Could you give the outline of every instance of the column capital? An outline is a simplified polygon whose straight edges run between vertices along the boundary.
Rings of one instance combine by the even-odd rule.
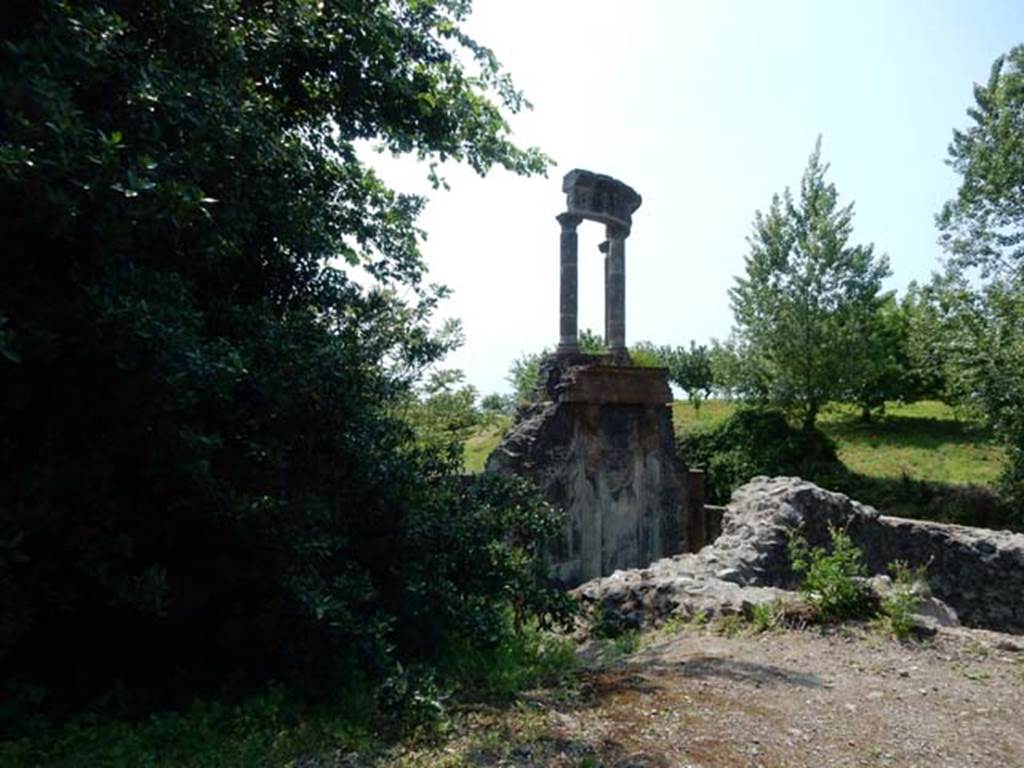
[[[582,217],[578,215],[567,212],[558,215],[556,218],[562,227],[563,231],[569,230],[573,230],[582,222]]]
[[[624,225],[616,224],[606,224],[606,237],[610,240],[623,240],[628,237],[630,233],[630,229]]]

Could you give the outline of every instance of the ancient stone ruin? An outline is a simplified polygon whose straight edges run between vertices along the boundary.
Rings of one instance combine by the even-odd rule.
[[[633,215],[643,200],[632,188],[610,177],[578,169],[567,173],[563,180],[563,191],[567,196],[567,211],[556,217],[561,226],[560,251],[560,331],[558,354],[569,355],[578,353],[578,247],[577,226],[585,219],[605,224],[607,240],[599,247],[605,255],[605,342],[612,357],[619,361],[627,357],[625,338],[625,239],[630,234]]]
[[[932,597],[922,602],[918,619],[923,626],[965,625],[1024,634],[1024,534],[884,516],[871,507],[796,477],[757,477],[734,492],[725,512],[721,537],[698,553],[663,558],[642,569],[624,570],[582,585],[577,591],[585,602],[602,604],[604,614],[627,628],[656,624],[666,617],[744,613],[753,605],[793,600],[798,578],[793,570],[788,547],[788,533],[798,530],[815,546],[827,546],[829,525],[846,530],[862,553],[864,563],[874,582],[884,579],[890,565],[898,560],[923,569]]]
[[[520,408],[515,424],[488,459],[486,471],[530,476],[548,500],[567,512],[567,524],[548,552],[552,573],[587,603],[602,605],[601,615],[626,627],[658,623],[667,617],[747,612],[753,605],[792,600],[797,582],[788,551],[788,534],[799,529],[813,546],[827,543],[829,526],[845,528],[861,551],[875,591],[884,594],[887,568],[897,560],[925,569],[931,596],[921,602],[916,620],[926,629],[957,623],[1024,634],[1024,535],[882,516],[870,507],[797,478],[756,478],[735,492],[726,508],[704,507],[700,483],[685,483],[674,440],[670,406],[672,398],[665,369],[632,366],[625,343],[625,241],[642,198],[630,187],[607,176],[575,169],[564,177],[567,211],[559,215],[561,275],[559,345],[543,362],[533,401]],[[582,354],[577,333],[578,225],[588,219],[605,225],[605,334],[607,355]],[[691,472],[686,479],[699,481],[701,472]]]
[[[515,424],[487,461],[487,471],[532,477],[548,500],[567,511],[568,523],[549,554],[553,572],[565,584],[572,585],[625,568],[642,567],[659,558],[679,552],[684,545],[684,485],[674,440],[670,406],[672,399],[665,369],[632,367],[625,342],[625,241],[642,198],[630,187],[610,177],[576,169],[564,176],[563,189],[567,196],[567,211],[556,217],[561,226],[560,251],[560,332],[557,352],[543,361],[539,385],[532,403],[520,409]],[[601,245],[605,267],[605,355],[587,355],[579,352],[577,320],[578,259],[577,226],[585,219],[605,225],[607,241]]]

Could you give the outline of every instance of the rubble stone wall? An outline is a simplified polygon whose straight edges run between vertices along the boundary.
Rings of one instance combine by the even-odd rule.
[[[860,549],[869,572],[882,575],[897,559],[926,568],[925,576],[933,596],[954,609],[963,624],[1007,632],[1024,633],[1024,534],[882,516],[873,508],[795,477],[758,478],[736,490],[725,512],[721,537],[697,553],[664,558],[646,568],[620,572],[586,583],[576,591],[586,600],[599,603],[641,625],[675,612],[735,610],[744,603],[756,603],[776,599],[781,591],[798,586],[787,549],[790,532],[798,530],[814,545],[827,545],[830,525],[846,529]]]

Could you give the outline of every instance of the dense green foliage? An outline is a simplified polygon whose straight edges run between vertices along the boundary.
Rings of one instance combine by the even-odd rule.
[[[437,425],[464,405],[453,383],[425,393],[439,417],[418,433],[405,415],[417,381],[452,343],[428,329],[429,313],[442,294],[424,285],[415,221],[423,200],[393,193],[358,159],[355,141],[368,140],[433,161],[462,160],[481,173],[496,164],[521,173],[542,172],[547,158],[512,145],[503,114],[525,104],[489,51],[459,31],[470,5],[462,0],[389,4],[213,1],[11,0],[3,11],[0,57],[0,515],[0,674],[4,715],[35,709],[58,711],[88,703],[133,706],[189,700],[197,691],[301,679],[320,691],[390,675],[396,660],[430,659],[453,637],[495,643],[509,603],[549,619],[565,610],[562,598],[544,587],[536,568],[535,547],[558,526],[558,516],[518,482],[459,480],[460,450]],[[376,284],[367,289],[347,271],[358,263]]]
[[[860,416],[860,409],[852,404],[834,404],[824,411],[816,427],[832,445],[838,461],[820,447],[820,440],[807,441],[781,416],[750,419],[761,428],[753,434],[726,426],[738,413],[751,407],[723,400],[709,400],[698,413],[680,403],[675,406],[674,415],[680,454],[685,464],[708,468],[707,482],[714,495],[713,503],[725,503],[733,490],[756,474],[796,474],[831,490],[839,491],[890,514],[952,523],[998,528],[1021,528],[1013,510],[1000,502],[991,486],[997,478],[1005,453],[985,427],[942,402],[888,403],[884,414],[866,423]],[[810,452],[818,451],[819,458],[801,457],[800,448],[805,442]],[[779,438],[779,451],[775,450],[775,438]],[[779,460],[778,452],[789,459]]]
[[[1003,490],[1024,521],[1024,45],[995,60],[987,84],[974,86],[975,106],[967,111],[972,122],[965,131],[955,131],[950,150],[950,164],[962,177],[956,198],[946,203],[937,220],[949,257],[946,273],[932,284],[942,336],[941,351],[951,396],[982,414],[1008,447],[1010,461],[1003,479]]]
[[[733,490],[757,475],[785,475],[812,478],[841,469],[833,443],[817,429],[811,431],[794,429],[782,412],[775,410],[742,408],[711,429],[684,433],[678,437],[678,452],[683,463],[690,468],[703,468],[706,473],[706,499],[713,504],[725,504]]]
[[[533,397],[539,381],[540,365],[545,355],[550,354],[546,349],[540,353],[525,353],[512,361],[505,380],[511,385],[513,392],[512,397],[516,404],[528,403]]]
[[[450,644],[437,665],[446,685],[426,684],[430,677],[423,669],[412,669],[394,677],[386,687],[389,694],[407,693],[411,683],[416,689],[416,696],[399,696],[400,701],[382,717],[369,690],[337,704],[314,707],[279,686],[233,703],[198,700],[182,711],[159,713],[137,722],[84,715],[58,726],[42,723],[19,738],[0,742],[0,764],[8,768],[35,768],[39,766],[87,766],[91,768],[123,768],[127,766],[150,766],[154,768],[221,768],[225,766],[300,765],[358,751],[371,756],[398,736],[438,736],[451,726],[452,708],[445,704],[453,697],[501,704],[523,688],[557,685],[576,670],[575,646],[571,638],[544,632],[531,623],[520,633],[505,635],[498,644],[484,648],[460,642]]]
[[[869,331],[879,312],[881,280],[889,273],[886,257],[875,258],[872,246],[849,245],[854,206],[839,207],[837,189],[824,179],[828,167],[820,159],[820,139],[806,167],[797,201],[788,190],[774,197],[767,213],[756,213],[745,274],[729,292],[734,315],[737,352],[744,364],[738,369],[741,390],[754,399],[764,400],[798,414],[805,429],[812,429],[821,408],[828,402],[850,399],[867,386],[866,380],[877,376],[874,363],[878,354],[876,343],[885,339]]]
[[[649,341],[640,341],[629,346],[628,351],[631,364],[638,367],[665,367],[666,360],[663,352],[665,348],[660,347]]]
[[[961,265],[980,267],[986,274],[1010,277],[1020,272],[1024,256],[1024,191],[1021,184],[1024,179],[1024,45],[1019,45],[993,62],[987,83],[974,85],[975,105],[966,111],[972,122],[965,131],[954,130],[953,141],[949,148],[949,164],[962,178],[956,197],[945,204],[938,217],[943,243]]]
[[[477,392],[473,386],[464,383],[464,375],[461,370],[453,369],[432,370],[420,386],[410,392],[397,411],[413,429],[417,440],[422,446],[444,452],[465,441],[485,420],[484,413],[476,406]]]
[[[492,393],[485,396],[481,399],[479,407],[485,419],[493,420],[496,418],[508,416],[514,413],[516,404],[513,396],[496,393]]]

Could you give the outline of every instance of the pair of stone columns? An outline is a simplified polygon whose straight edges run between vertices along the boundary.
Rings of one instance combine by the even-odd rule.
[[[610,353],[620,355],[626,352],[625,335],[625,239],[629,231],[620,225],[608,224],[606,228],[607,241],[601,244],[600,249],[605,255],[605,342]],[[563,354],[578,352],[578,241],[577,228],[583,217],[570,213],[562,213],[557,218],[561,226],[560,251],[560,336],[558,352]]]

